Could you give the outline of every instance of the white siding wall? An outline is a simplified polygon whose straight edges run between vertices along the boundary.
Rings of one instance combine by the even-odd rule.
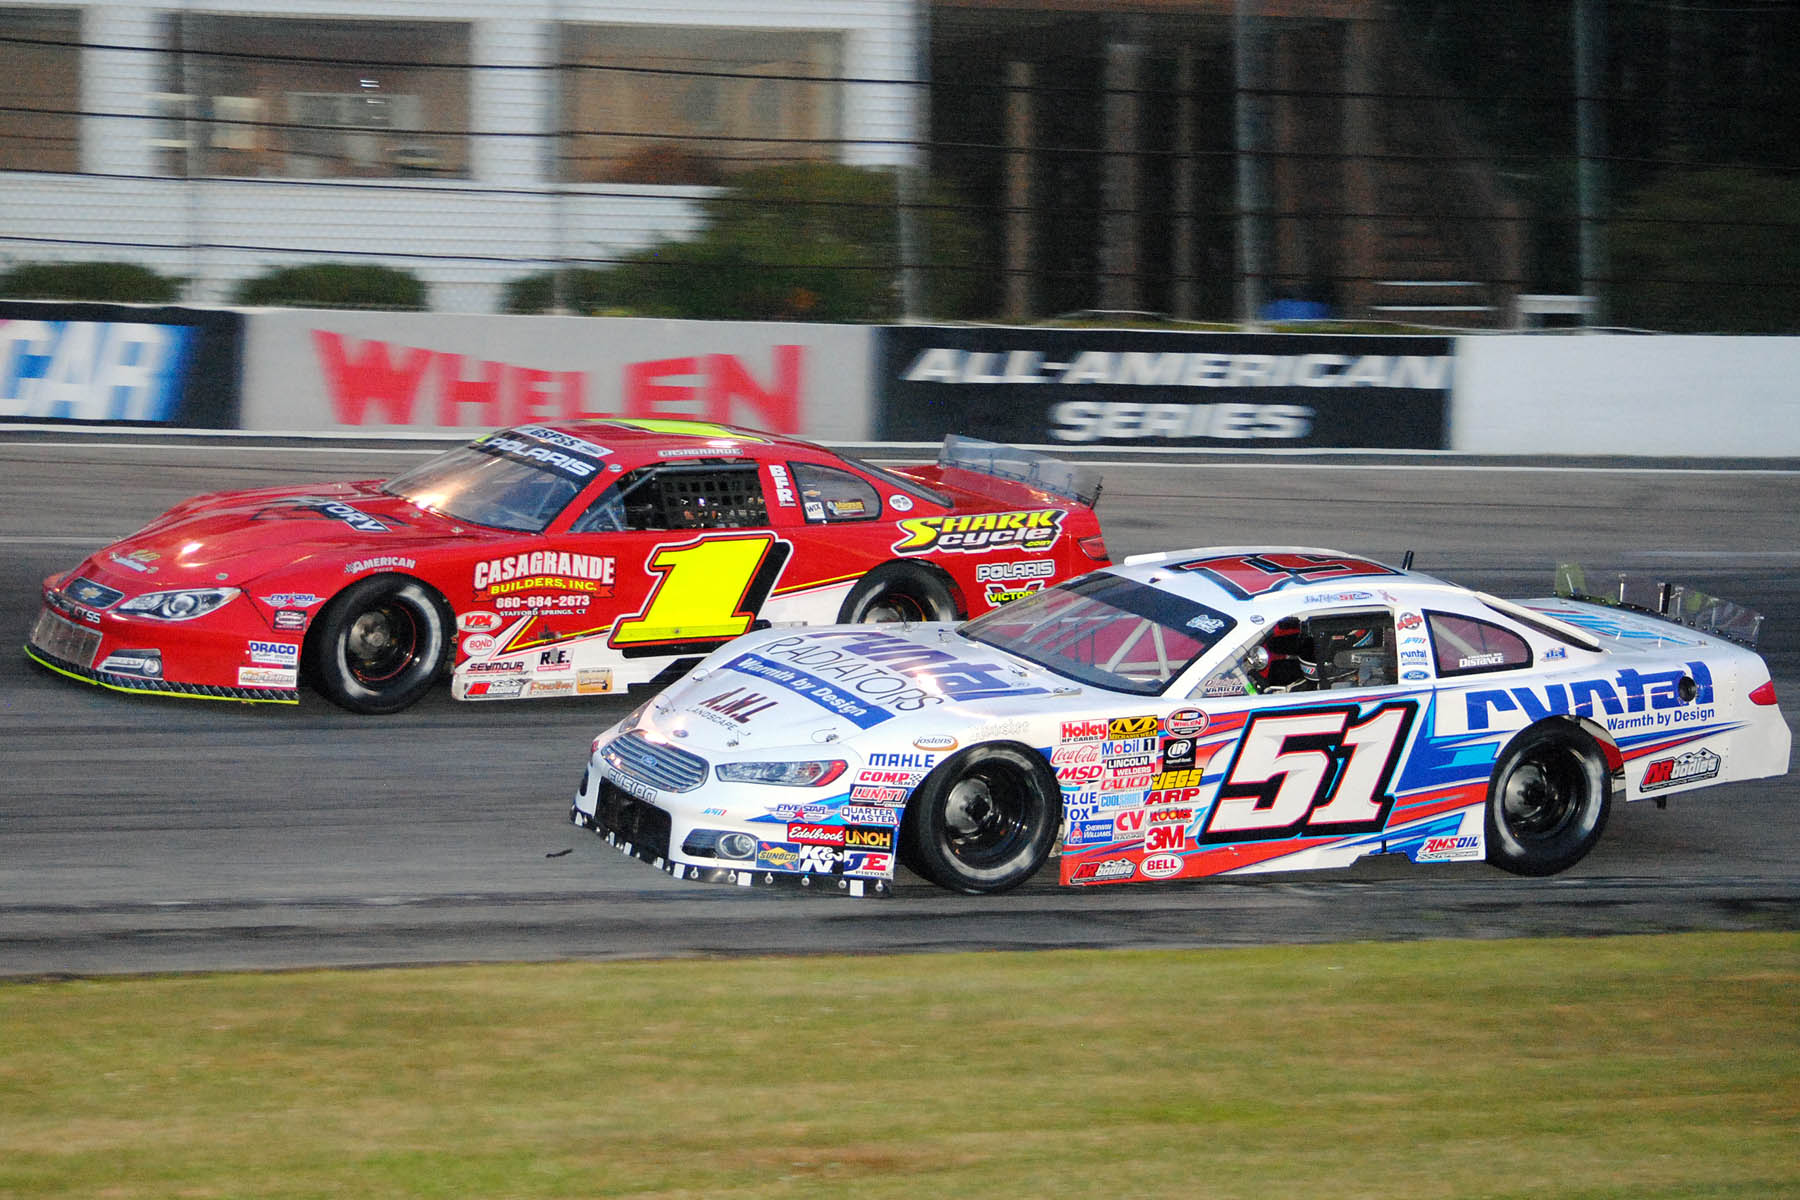
[[[93,46],[161,47],[166,13],[176,11],[303,17],[470,22],[472,63],[492,68],[471,72],[470,128],[487,135],[471,139],[472,178],[458,181],[189,180],[157,178],[152,94],[165,89],[162,57],[128,50],[87,49],[82,56],[82,95],[82,176],[0,172],[0,262],[123,259],[190,279],[186,300],[221,303],[238,281],[272,266],[369,256],[412,270],[429,284],[434,310],[494,312],[505,283],[562,258],[602,257],[695,231],[695,188],[581,184],[558,189],[550,177],[554,107],[554,30],[558,21],[838,31],[844,38],[844,74],[853,79],[908,80],[916,74],[915,0],[657,0],[630,4],[577,0],[184,0],[181,4],[99,3],[83,4],[82,39]],[[886,83],[844,85],[841,101],[848,163],[883,165],[910,162],[925,98],[922,88]]]

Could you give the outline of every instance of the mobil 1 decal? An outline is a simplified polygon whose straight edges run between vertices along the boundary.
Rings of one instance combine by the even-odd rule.
[[[1447,403],[1452,382],[1452,339],[1441,337],[1207,333],[1160,331],[905,326],[880,328],[878,440],[937,441],[950,431],[1013,444],[1126,445],[1145,446],[1445,448]]]

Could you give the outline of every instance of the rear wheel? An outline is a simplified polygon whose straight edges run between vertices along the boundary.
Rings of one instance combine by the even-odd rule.
[[[1608,815],[1610,786],[1604,757],[1594,738],[1572,725],[1560,723],[1529,728],[1506,749],[1491,778],[1487,815],[1487,857],[1492,864],[1512,873],[1531,876],[1551,875],[1571,867],[1587,855],[1599,839]]]
[[[1061,818],[1061,794],[1041,758],[1023,747],[999,744],[972,747],[952,757],[929,775],[908,804],[902,830],[902,862],[928,880],[950,890],[974,894],[1005,892],[1022,884],[1040,868],[1050,852]]]
[[[935,575],[921,568],[901,565],[889,565],[869,573],[852,590],[840,610],[839,623],[880,623],[954,620],[959,616],[948,586]]]
[[[434,683],[449,651],[448,622],[443,604],[434,592],[417,580],[395,576],[377,577],[361,580],[336,597],[322,614],[315,630],[312,653],[315,682],[321,692],[338,705],[357,713],[382,714],[397,712],[417,701]]]

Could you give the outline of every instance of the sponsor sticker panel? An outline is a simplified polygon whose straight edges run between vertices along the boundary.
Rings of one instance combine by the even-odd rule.
[[[878,330],[879,405],[877,435],[881,440],[934,441],[951,431],[1011,444],[1169,447],[1347,447],[1441,449],[1447,445],[1447,407],[1453,379],[1453,340],[1443,337],[1197,333],[1144,330],[1075,330],[906,326]]]

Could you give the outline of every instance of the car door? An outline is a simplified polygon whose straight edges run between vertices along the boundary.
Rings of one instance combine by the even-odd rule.
[[[603,624],[606,646],[626,659],[702,654],[760,625],[757,617],[788,562],[792,543],[770,527],[770,512],[760,468],[754,461],[706,461],[650,465],[626,473],[592,500],[563,537],[574,547],[611,556],[615,562],[613,591]]]
[[[1391,610],[1372,608],[1294,616],[1277,621],[1201,682],[1190,702],[1207,716],[1199,748],[1208,778],[1219,780],[1210,805],[1192,832],[1197,848],[1255,843],[1261,849],[1247,856],[1252,861],[1286,852],[1279,843],[1310,845],[1315,840],[1378,832],[1387,826],[1396,805],[1394,782],[1430,694],[1414,686],[1410,692],[1398,687],[1396,624]]]

